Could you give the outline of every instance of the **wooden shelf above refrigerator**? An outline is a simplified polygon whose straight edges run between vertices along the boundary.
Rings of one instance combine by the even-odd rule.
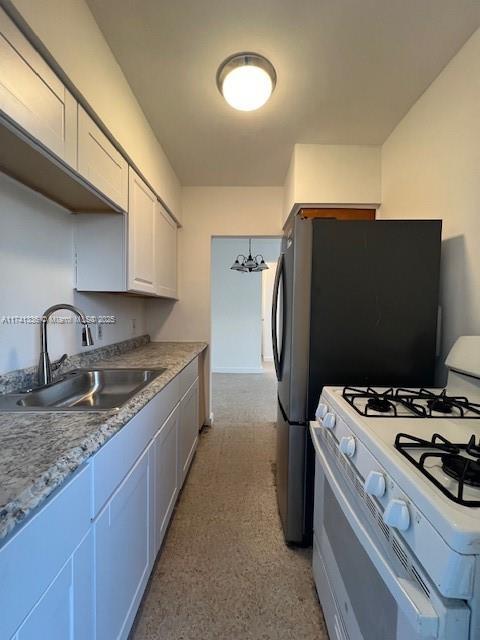
[[[375,220],[376,216],[376,210],[373,208],[368,209],[356,208],[331,208],[300,208],[298,215],[302,218],[329,218],[343,220]]]

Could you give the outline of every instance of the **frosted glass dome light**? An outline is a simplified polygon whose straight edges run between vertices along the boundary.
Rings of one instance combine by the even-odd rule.
[[[265,57],[252,53],[241,53],[228,57],[220,66],[217,73],[217,86],[225,99],[234,109],[245,111],[253,111],[264,105],[270,97],[275,87],[276,81],[276,73],[272,64]]]

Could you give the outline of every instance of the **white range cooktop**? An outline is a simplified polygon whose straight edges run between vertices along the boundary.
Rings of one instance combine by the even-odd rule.
[[[411,412],[401,413],[399,417],[366,417],[359,414],[343,397],[344,387],[324,387],[322,394],[322,399],[336,415],[342,419],[358,439],[368,448],[387,473],[400,487],[412,502],[434,526],[449,544],[464,552],[473,541],[478,545],[480,537],[480,507],[472,507],[458,504],[445,495],[394,446],[397,434],[404,433],[429,441],[433,438],[434,434],[439,434],[452,443],[467,443],[473,434],[478,445],[480,434],[480,418],[433,417],[429,418],[405,417]],[[428,458],[425,462],[425,466],[429,472],[456,496],[459,483],[444,472],[440,458]],[[464,485],[464,498],[472,500],[480,500],[480,488]],[[421,448],[408,451],[417,461],[426,449]]]

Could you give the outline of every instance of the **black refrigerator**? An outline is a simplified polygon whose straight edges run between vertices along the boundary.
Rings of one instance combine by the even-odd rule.
[[[272,314],[273,351],[278,385],[278,401],[276,475],[278,505],[286,542],[306,545],[311,543],[313,507],[314,459],[307,421],[312,420],[324,385],[393,386],[433,386],[435,375],[441,235],[441,220],[401,220],[345,221],[330,219],[296,219],[284,237],[275,279]]]

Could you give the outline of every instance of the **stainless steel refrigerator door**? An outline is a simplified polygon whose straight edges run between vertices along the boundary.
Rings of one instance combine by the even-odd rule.
[[[282,339],[281,352],[279,353],[277,373],[278,387],[278,396],[281,404],[286,416],[290,419],[290,388],[291,366],[292,324],[293,294],[293,264],[294,248],[293,243],[289,243],[281,257],[281,262],[278,273],[279,278],[278,293],[278,313],[277,317],[278,321],[278,325],[282,328]],[[275,311],[275,301],[273,305]]]
[[[278,395],[284,411],[290,423],[307,423],[307,399],[309,360],[310,328],[310,303],[312,252],[312,225],[310,220],[296,219],[293,237],[289,240],[282,256],[283,302],[283,316],[281,322],[284,329],[281,365],[278,386]]]
[[[303,425],[291,425],[287,420],[284,412],[279,402],[278,407],[277,430],[276,477],[278,506],[286,542],[293,543],[304,543],[305,486],[305,440],[307,433],[307,427]]]
[[[274,283],[272,299],[272,316],[271,320],[272,334],[272,344],[273,356],[277,381],[281,381],[282,375],[284,352],[285,317],[284,310],[285,286],[285,279],[284,277],[285,265],[283,252],[278,259]]]

